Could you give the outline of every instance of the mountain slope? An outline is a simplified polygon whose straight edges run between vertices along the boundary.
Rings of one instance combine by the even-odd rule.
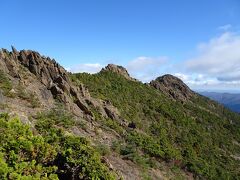
[[[221,177],[225,179],[239,177],[239,160],[234,157],[240,153],[239,148],[234,142],[239,142],[239,133],[240,117],[215,102],[194,93],[187,88],[178,90],[179,88],[174,91],[174,87],[171,87],[162,81],[166,76],[157,79],[149,85],[142,84],[142,83],[128,80],[122,76],[112,71],[101,71],[100,73],[92,75],[86,73],[73,75],[73,80],[80,81],[86,85],[92,95],[97,98],[105,99],[111,101],[120,111],[121,116],[128,122],[134,125],[134,130],[128,132],[124,137],[127,143],[134,148],[141,149],[148,157],[153,157],[158,160],[168,162],[173,167],[186,170],[192,172],[195,177],[210,178],[216,179]],[[166,85],[174,93],[178,93],[180,96],[172,96],[172,92],[162,91],[158,90],[166,89]],[[176,87],[187,87],[179,80],[174,83]],[[177,98],[184,97],[184,103]],[[188,92],[189,96],[179,91]],[[171,80],[172,76],[167,78]],[[155,85],[158,81],[158,86]],[[174,80],[178,79],[174,77]]]
[[[0,179],[19,178],[72,179],[193,179],[236,179],[240,177],[239,161],[240,147],[240,116],[226,109],[221,105],[192,91],[179,79],[170,75],[160,77],[148,84],[144,84],[130,77],[126,69],[116,65],[109,65],[99,73],[93,75],[85,73],[72,74],[63,69],[56,61],[29,50],[18,51],[13,47],[11,52],[4,49],[0,50],[0,112],[5,113],[0,115],[1,139],[0,158]],[[35,162],[33,157],[41,157]],[[21,121],[16,120],[15,116],[19,117]],[[49,154],[43,149],[48,149]]]

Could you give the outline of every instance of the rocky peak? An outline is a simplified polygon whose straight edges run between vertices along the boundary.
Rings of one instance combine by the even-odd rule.
[[[89,120],[93,120],[94,116],[91,111],[89,105],[94,106],[104,117],[119,120],[123,124],[125,123],[120,117],[118,112],[116,108],[112,105],[91,97],[86,87],[82,84],[75,85],[70,79],[68,72],[53,59],[40,55],[38,52],[30,50],[18,50],[12,46],[12,51],[8,51],[7,49],[0,49],[0,69],[17,81],[22,82],[25,87],[35,86],[37,84],[34,82],[40,82],[41,86],[44,90],[44,94],[50,94],[51,98],[57,99],[63,103],[67,109],[74,113],[77,116],[79,116]],[[123,75],[127,78],[130,78],[127,72],[123,67],[114,65],[109,65],[103,70],[109,70]],[[30,82],[26,80],[27,76],[23,72],[25,69],[28,73],[28,77],[29,76],[33,77]],[[0,93],[0,100],[4,99]],[[32,89],[39,89],[39,87],[35,87]]]
[[[15,77],[19,76],[18,72],[17,71],[17,67],[19,64],[25,66],[32,73],[40,79],[43,84],[47,85],[59,76],[66,80],[65,81],[69,82],[67,75],[67,71],[57,63],[54,59],[50,59],[49,57],[42,56],[37,52],[30,50],[25,50],[17,51],[12,45],[12,50],[10,53],[7,49],[2,49],[0,52],[0,56],[1,60],[2,60],[7,68],[4,68],[9,71],[10,74],[14,74]]]
[[[123,67],[118,65],[112,64],[108,64],[106,67],[101,70],[101,72],[106,71],[110,71],[118,74],[121,75],[127,79],[130,80],[136,81],[137,80],[131,77],[130,76],[127,70],[125,70],[127,69]]]
[[[27,77],[23,75],[23,67],[30,72],[37,82],[41,82],[44,87],[45,92],[50,92],[54,98],[59,100],[64,103],[67,109],[71,111],[75,114],[79,116],[83,116],[87,117],[92,116],[81,94],[81,88],[73,85],[69,78],[67,71],[54,60],[44,56],[40,55],[38,52],[30,50],[25,50],[17,51],[12,45],[12,51],[10,52],[4,48],[0,52],[0,68],[6,73],[20,81],[25,81]],[[72,99],[76,99],[73,103]],[[27,87],[29,84],[25,84]],[[35,82],[30,82],[30,84],[33,83]]]
[[[195,93],[180,79],[172,75],[168,74],[161,76],[150,82],[150,85],[164,93],[166,95],[176,100],[180,100],[181,102],[185,102],[185,101],[190,99]]]

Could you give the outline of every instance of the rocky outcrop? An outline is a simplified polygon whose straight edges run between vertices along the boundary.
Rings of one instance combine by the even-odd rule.
[[[45,89],[42,89],[43,98],[49,98],[49,91],[54,98],[64,103],[67,109],[72,111],[75,115],[89,118],[93,117],[86,103],[81,99],[82,95],[80,88],[75,87],[71,82],[68,75],[68,72],[55,61],[55,60],[48,57],[42,56],[37,52],[29,50],[24,50],[18,51],[13,46],[11,52],[3,48],[0,52],[0,63],[1,69],[14,78],[25,80],[21,72],[22,67],[28,70],[44,85]]]
[[[150,86],[151,86],[157,89],[162,92],[166,95],[175,100],[178,100],[182,102],[186,102],[185,101],[190,99],[195,93],[180,79],[172,75],[167,74],[167,75],[162,76],[157,78],[157,79],[150,82]]]
[[[86,100],[87,104],[88,104],[100,113],[102,117],[107,118],[109,118],[113,120],[118,122],[121,126],[127,127],[127,121],[121,117],[119,112],[117,108],[112,105],[110,101],[104,100],[95,99],[91,97],[88,97]]]
[[[118,65],[112,64],[108,64],[106,67],[101,70],[101,72],[108,71],[110,71],[118,74],[124,77],[129,80],[136,81],[137,81],[137,80],[131,77],[130,76],[127,70],[123,67]]]
[[[117,109],[109,102],[104,101],[92,98],[86,87],[82,84],[75,85],[69,78],[68,72],[53,59],[41,55],[37,52],[29,50],[23,50],[19,51],[12,46],[12,51],[10,52],[5,49],[0,50],[0,66],[3,71],[11,76],[16,79],[23,82],[23,85],[26,80],[21,71],[23,67],[26,69],[43,84],[43,88],[37,87],[34,89],[39,89],[41,95],[43,99],[47,99],[52,98],[59,100],[60,102],[64,103],[65,107],[76,115],[91,120],[94,118],[91,108],[95,108],[104,118],[110,118],[119,121],[121,124],[126,126],[126,122],[121,118]],[[120,66],[110,64],[101,71],[112,71],[120,74],[124,76],[125,78],[133,80],[129,75],[126,69]]]

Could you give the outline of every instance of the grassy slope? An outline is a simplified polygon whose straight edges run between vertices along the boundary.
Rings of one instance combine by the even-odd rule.
[[[72,75],[72,80],[77,83],[81,82],[87,86],[92,96],[111,101],[120,111],[122,116],[127,120],[136,124],[137,129],[129,131],[124,135],[125,141],[130,145],[121,154],[128,153],[133,149],[137,148],[144,152],[146,157],[152,158],[153,157],[158,161],[165,161],[173,168],[183,169],[192,172],[199,177],[204,177],[212,179],[233,179],[240,177],[239,166],[240,162],[230,156],[240,154],[240,148],[236,145],[235,141],[240,142],[240,117],[212,101],[206,98],[200,96],[196,97],[184,105],[169,99],[153,88],[138,82],[129,81],[122,77],[112,72],[102,72],[94,75],[84,73]]]

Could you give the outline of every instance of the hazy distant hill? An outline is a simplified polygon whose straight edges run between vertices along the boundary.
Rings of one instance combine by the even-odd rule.
[[[209,92],[201,92],[199,93],[223,104],[227,107],[236,112],[240,112],[240,94],[226,93]]]

